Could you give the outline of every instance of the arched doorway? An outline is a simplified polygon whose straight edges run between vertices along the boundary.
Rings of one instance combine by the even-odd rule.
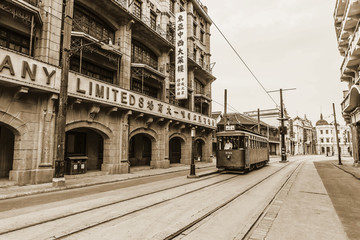
[[[169,156],[170,164],[180,163],[181,161],[181,153],[182,155],[181,149],[181,145],[182,139],[179,137],[175,137],[171,139],[169,143]]]
[[[151,139],[145,134],[138,134],[132,137],[131,138],[129,144],[129,156],[130,166],[150,166],[152,150],[152,146]]]
[[[13,165],[14,145],[14,141],[15,137],[11,130],[3,125],[0,125],[0,178],[7,178],[9,177],[9,173],[12,169]]]
[[[203,159],[203,148],[204,144],[205,144],[203,140],[199,139],[197,139],[194,144],[194,156],[195,160],[202,161]]]
[[[101,170],[101,166],[103,162],[104,140],[102,136],[98,133],[90,129],[86,128],[79,128],[66,132],[66,142],[65,157],[80,157],[82,156],[87,157],[87,171],[96,170]]]
[[[325,154],[325,148],[323,147],[321,147],[321,153],[324,154]]]

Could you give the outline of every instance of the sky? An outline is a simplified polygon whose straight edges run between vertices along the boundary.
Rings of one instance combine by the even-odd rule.
[[[212,85],[212,111],[224,111],[224,89],[227,89],[228,112],[242,112],[260,109],[271,109],[277,106],[261,87],[218,31],[215,25],[220,29],[267,91],[291,88],[297,89],[283,92],[284,103],[290,117],[306,117],[312,121],[313,125],[320,119],[320,112],[328,122],[333,121],[333,112],[332,103],[335,103],[337,121],[343,123],[340,104],[343,98],[342,91],[347,89],[347,84],[340,81],[340,67],[343,59],[338,51],[333,16],[336,0],[223,0],[220,5],[218,0],[201,0],[202,4],[208,6],[208,14],[214,23],[211,27],[211,62],[216,62],[212,73],[217,79]],[[279,92],[269,93],[277,104],[281,104]]]

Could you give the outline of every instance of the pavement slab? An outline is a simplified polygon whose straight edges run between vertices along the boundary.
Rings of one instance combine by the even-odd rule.
[[[304,239],[311,240],[323,240],[335,239],[337,240],[348,239],[340,220],[338,217],[330,199],[318,173],[317,172],[312,160],[308,160],[303,166],[292,185],[285,195],[283,193],[282,198],[283,202],[277,216],[270,229],[266,237],[267,240],[277,240],[281,239],[304,240]]]

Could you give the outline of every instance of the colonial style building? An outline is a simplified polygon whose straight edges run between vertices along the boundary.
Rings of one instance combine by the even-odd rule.
[[[358,0],[337,0],[335,5],[334,16],[335,30],[338,43],[338,48],[340,53],[343,57],[343,61],[340,67],[340,81],[347,83],[347,88],[344,92],[344,99],[341,104],[342,110],[342,114],[347,124],[350,124],[352,140],[354,163],[358,164],[360,151],[359,147],[360,127],[360,94],[359,81],[360,59],[360,30],[359,25],[360,3]]]
[[[307,119],[305,115],[304,119],[297,116],[293,119],[290,122],[292,129],[289,130],[290,134],[291,137],[292,135],[292,139],[291,143],[292,145],[290,149],[292,149],[294,155],[303,154],[305,155],[310,154],[316,154],[316,140],[315,131],[310,120]]]
[[[336,138],[336,133],[334,123],[330,124],[324,119],[321,113],[320,118],[316,123],[315,130],[316,128],[317,144],[316,148],[318,154],[324,154],[328,156],[333,155],[337,155],[338,153]],[[347,126],[338,125],[337,128],[339,142],[340,152],[342,156],[348,156],[352,154],[352,150],[350,134],[350,128]]]
[[[211,161],[212,147],[212,134],[217,125],[211,117],[211,84],[215,80],[210,67],[210,29],[211,21],[207,13],[207,8],[195,0],[108,0],[100,1],[78,0],[7,0],[0,3],[0,177],[15,181],[18,185],[51,182],[54,175],[54,163],[56,148],[56,119],[59,113],[58,105],[62,71],[68,70],[60,65],[65,51],[70,53],[70,59],[66,124],[65,159],[84,160],[88,171],[99,171],[110,174],[127,173],[132,166],[146,166],[150,168],[167,168],[173,163],[190,164],[192,144],[191,129],[195,129],[195,156],[202,161]],[[175,99],[175,57],[177,46],[175,42],[175,31],[176,13],[186,11],[187,57],[187,98],[182,100]],[[64,26],[69,23],[64,20],[65,4],[74,7],[70,9],[71,32],[64,31]],[[71,49],[62,49],[65,34],[71,34]]]

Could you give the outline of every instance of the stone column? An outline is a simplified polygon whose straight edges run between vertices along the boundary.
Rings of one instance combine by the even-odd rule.
[[[123,114],[121,124],[121,138],[120,142],[121,146],[121,155],[120,172],[118,173],[129,173],[130,171],[130,163],[128,158],[129,144],[129,125],[128,123],[129,115],[133,114],[132,113],[132,111],[128,110]]]

